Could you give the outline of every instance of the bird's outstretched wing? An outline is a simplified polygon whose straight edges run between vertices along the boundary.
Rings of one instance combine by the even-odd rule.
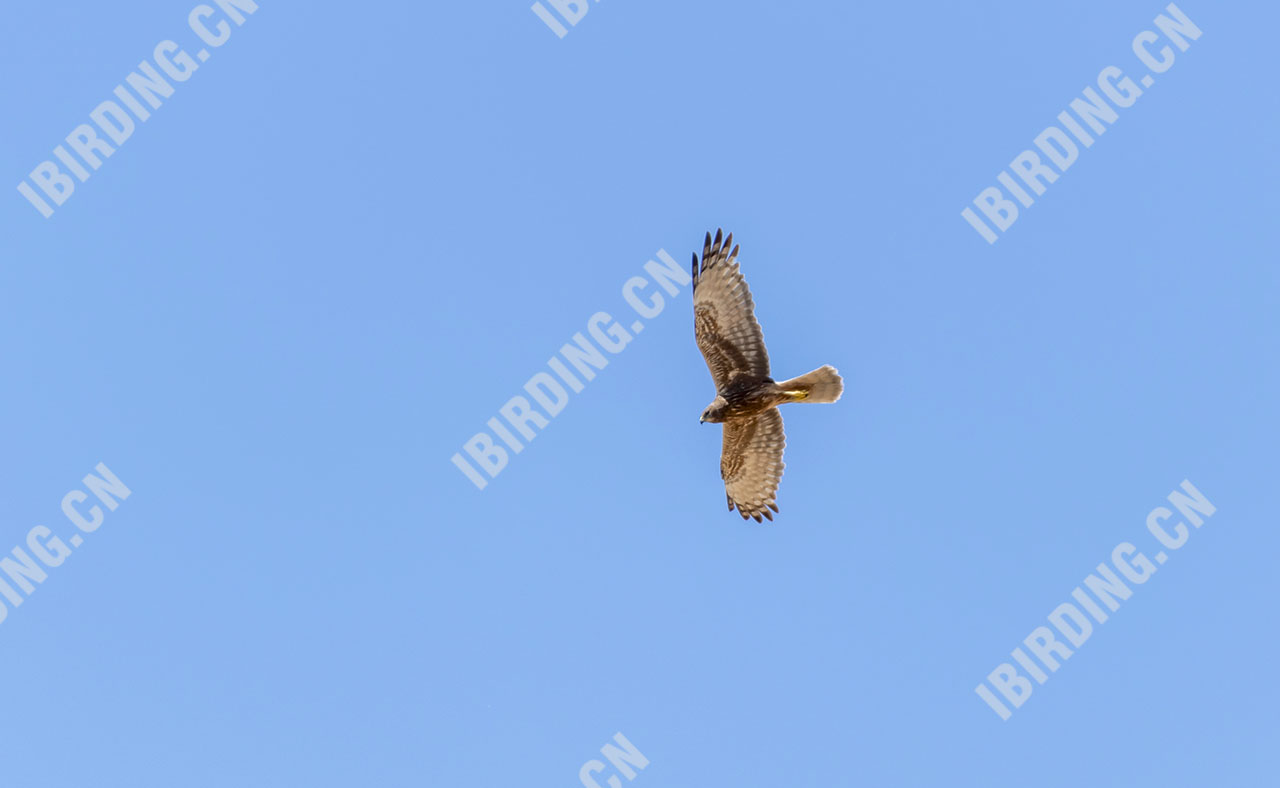
[[[727,421],[723,425],[723,443],[721,465],[729,510],[737,509],[744,519],[751,517],[760,523],[762,516],[772,521],[772,512],[777,512],[776,493],[784,470],[783,455],[785,440],[782,418],[777,408],[770,408],[752,419]]]
[[[732,233],[722,244],[722,233],[718,229],[714,241],[708,232],[700,265],[696,252],[693,257],[693,293],[696,340],[711,373],[718,391],[723,390],[737,378],[759,379],[769,376],[769,361],[760,326],[755,317],[753,300],[736,260],[738,248],[734,246],[731,253]]]

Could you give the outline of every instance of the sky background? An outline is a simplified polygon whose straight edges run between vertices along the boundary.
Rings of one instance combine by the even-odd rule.
[[[0,552],[42,523],[69,537],[61,497],[102,461],[134,492],[0,627],[6,783],[47,786],[579,786],[578,769],[620,730],[650,761],[635,786],[1260,785],[1274,782],[1277,505],[1277,107],[1270,81],[1280,10],[1261,2],[1181,4],[1205,34],[991,247],[958,214],[1108,64],[1142,74],[1129,42],[1164,8],[1161,2],[870,4],[605,0],[561,41],[518,2],[322,4],[267,2],[48,220],[12,189],[164,38],[198,49],[185,18],[195,2],[13,3],[0,33],[3,103],[0,304],[5,403],[0,423]],[[681,263],[719,226],[734,232],[778,377],[834,364],[847,385],[838,405],[785,408],[788,445],[777,523],[761,527],[726,512],[718,467],[721,428],[696,422],[715,391],[694,343],[687,288],[482,492],[448,461],[597,310],[630,317],[620,286],[662,247]],[[972,690],[1122,540],[1155,552],[1144,518],[1189,478],[1219,511],[1005,723]]]

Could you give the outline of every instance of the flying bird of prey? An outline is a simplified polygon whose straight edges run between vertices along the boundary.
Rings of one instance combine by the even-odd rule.
[[[737,509],[743,518],[772,518],[777,511],[776,494],[783,471],[784,430],[778,405],[790,402],[832,403],[841,398],[843,383],[835,368],[827,365],[799,377],[777,383],[770,376],[770,365],[760,326],[755,317],[753,300],[736,260],[740,248],[733,246],[732,233],[723,242],[720,229],[714,239],[707,233],[700,265],[697,253],[693,255],[693,294],[696,342],[713,377],[717,395],[701,415],[700,422],[724,423],[721,468],[729,511]]]

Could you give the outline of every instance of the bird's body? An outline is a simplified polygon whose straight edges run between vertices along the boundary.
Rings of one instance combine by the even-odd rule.
[[[700,265],[697,253],[693,257],[695,337],[716,385],[717,396],[703,412],[700,422],[724,423],[721,469],[729,510],[737,509],[744,519],[773,519],[772,512],[777,512],[776,493],[784,467],[782,460],[785,438],[778,406],[790,402],[836,402],[843,391],[842,380],[834,368],[827,365],[800,377],[778,383],[770,377],[769,361],[760,326],[754,315],[754,303],[737,263],[738,247],[732,247],[732,233],[722,244],[722,233],[718,230],[714,240],[708,232]]]
[[[768,409],[790,400],[771,378],[765,377],[758,379],[750,379],[742,378],[732,382],[722,391],[718,391],[718,399],[723,399],[723,405],[705,421],[724,422],[737,419],[751,418]]]

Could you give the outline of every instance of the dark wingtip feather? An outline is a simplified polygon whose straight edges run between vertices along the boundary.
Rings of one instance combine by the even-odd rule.
[[[776,504],[772,503],[767,504],[771,510],[772,509],[775,513],[779,512],[779,509]]]
[[[773,521],[773,516],[772,512],[771,512],[766,509],[763,512],[764,517],[771,522]]]
[[[717,250],[721,249],[722,243],[722,229],[718,228],[716,233],[714,242],[713,247]]]
[[[757,513],[753,515],[754,520],[758,523],[762,523],[762,519],[761,514]]]

